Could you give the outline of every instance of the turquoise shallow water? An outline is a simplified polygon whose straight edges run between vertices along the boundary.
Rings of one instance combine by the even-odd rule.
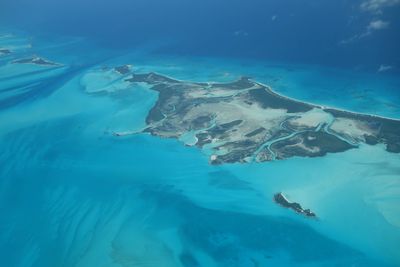
[[[145,115],[158,96],[144,87],[137,87],[115,98],[86,94],[88,85],[107,86],[107,82],[93,74],[108,65],[132,63],[136,71],[155,71],[181,79],[201,81],[229,81],[246,74],[273,86],[278,92],[307,101],[386,116],[399,117],[397,86],[400,80],[385,75],[356,73],[320,67],[220,59],[179,58],[151,55],[146,47],[123,55],[103,50],[81,40],[36,41],[32,49],[23,46],[30,42],[18,36],[0,39],[1,46],[23,44],[17,54],[1,58],[0,73],[0,257],[2,266],[281,266],[399,266],[398,245],[400,241],[400,155],[387,153],[381,146],[364,146],[347,152],[314,159],[299,158],[260,164],[209,165],[207,156],[195,148],[187,147],[178,140],[156,138],[142,134],[116,138],[111,135],[111,131],[134,131],[143,128]],[[319,220],[309,220],[273,204],[272,195],[280,191],[318,213]],[[34,66],[8,64],[15,57],[22,57],[34,53],[66,65],[55,69]]]

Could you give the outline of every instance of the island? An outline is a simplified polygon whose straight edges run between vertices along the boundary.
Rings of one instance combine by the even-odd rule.
[[[2,55],[6,55],[11,54],[11,50],[3,48],[0,48],[0,57]]]
[[[132,69],[132,66],[130,65],[120,65],[122,66],[115,67],[114,70],[118,73],[122,75],[124,75],[130,73]]]
[[[278,193],[274,195],[274,201],[278,204],[286,208],[288,208],[300,214],[310,217],[316,218],[316,214],[310,210],[308,209],[303,209],[301,205],[300,204],[295,202],[291,202],[287,199],[283,193]]]
[[[389,152],[400,153],[400,121],[398,120],[326,107],[300,101],[279,94],[266,85],[252,80],[250,77],[242,77],[235,81],[227,83],[182,81],[156,73],[130,73],[130,68],[123,66],[115,70],[133,87],[140,84],[158,92],[158,99],[146,117],[146,126],[141,132],[164,138],[175,138],[190,146],[196,146],[209,156],[210,164],[261,162],[287,159],[293,157],[320,157],[330,153],[337,153],[356,148],[362,144],[375,145],[381,144]],[[128,131],[114,134],[119,137],[135,133]],[[115,90],[96,93],[119,94]]]
[[[12,61],[13,64],[30,64],[46,66],[60,66],[61,64],[53,62],[37,56],[32,57],[26,58]]]

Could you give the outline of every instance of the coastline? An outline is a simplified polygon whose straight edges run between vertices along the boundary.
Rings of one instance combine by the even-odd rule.
[[[258,84],[267,88],[273,93],[278,96],[291,101],[303,104],[311,105],[312,106],[323,109],[323,110],[327,110],[331,109],[339,111],[353,115],[356,115],[369,117],[381,119],[389,120],[397,122],[400,122],[400,117],[399,119],[395,118],[378,115],[366,113],[358,112],[353,111],[345,109],[332,106],[320,105],[309,102],[296,99],[282,94],[274,90],[271,86],[258,82],[252,80],[252,82]]]
[[[360,116],[370,117],[380,119],[390,120],[396,122],[400,122],[400,118],[396,118],[379,115],[367,113],[358,112],[346,109],[333,106],[323,105],[318,104],[311,102],[301,100],[283,94],[275,90],[269,85],[258,81],[248,77],[249,76],[240,76],[239,78],[229,82],[221,82],[211,81],[205,83],[211,86],[214,84],[225,84],[234,83],[241,80],[243,78],[247,78],[253,83],[260,86],[267,88],[273,94],[284,99],[292,101],[297,103],[309,105],[323,110],[327,110],[332,109],[353,115]],[[204,84],[205,82],[199,82],[191,80],[179,79],[164,74],[156,71],[151,72],[152,73],[162,76],[180,83],[200,84]]]

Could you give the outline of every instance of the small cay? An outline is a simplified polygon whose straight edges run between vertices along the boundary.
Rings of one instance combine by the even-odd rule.
[[[1,48],[0,49],[0,57],[2,55],[6,55],[11,54],[11,51],[9,49]]]
[[[122,75],[124,75],[130,73],[132,70],[132,66],[130,65],[120,65],[122,66],[118,66],[114,68],[115,71]]]
[[[27,58],[15,60],[11,63],[16,64],[32,64],[46,66],[58,66],[62,65],[45,59],[40,57],[35,56],[33,57]]]
[[[302,214],[308,217],[311,217],[316,218],[316,214],[309,209],[303,209],[303,208],[300,204],[295,202],[290,202],[281,192],[274,195],[274,201],[278,204],[286,208],[292,209],[294,211],[300,214]]]

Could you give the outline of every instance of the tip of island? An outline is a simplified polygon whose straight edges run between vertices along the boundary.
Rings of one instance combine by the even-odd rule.
[[[5,48],[1,48],[0,46],[0,56],[4,55],[8,55],[11,54],[11,50]]]
[[[45,66],[60,66],[61,64],[50,61],[41,57],[36,56],[32,56],[27,58],[19,59],[12,61],[13,64],[31,64]]]

